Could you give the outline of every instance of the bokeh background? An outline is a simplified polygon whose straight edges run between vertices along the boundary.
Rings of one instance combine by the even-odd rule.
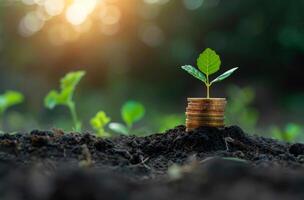
[[[121,105],[127,100],[138,100],[146,106],[146,117],[136,126],[148,132],[156,132],[183,123],[187,97],[196,97],[205,96],[205,89],[203,85],[180,69],[180,65],[189,64],[195,65],[198,54],[208,46],[220,54],[222,61],[222,72],[233,67],[239,67],[238,71],[228,79],[214,86],[210,94],[214,97],[228,97],[229,103],[227,114],[227,124],[238,124],[250,133],[268,134],[274,128],[283,130],[287,124],[292,123],[300,127],[304,119],[303,61],[304,43],[304,1],[253,0],[251,1],[237,0],[22,0],[0,0],[0,89],[1,93],[9,89],[20,91],[25,95],[26,99],[24,103],[8,110],[4,117],[4,131],[29,130],[38,128],[47,129],[54,126],[70,130],[71,124],[68,111],[64,108],[57,108],[51,111],[44,108],[43,99],[50,89],[58,89],[60,79],[66,72],[82,69],[88,72],[77,89],[75,99],[80,117],[85,124],[85,129],[90,130],[89,120],[98,110],[104,110],[115,121],[121,121],[120,112]]]

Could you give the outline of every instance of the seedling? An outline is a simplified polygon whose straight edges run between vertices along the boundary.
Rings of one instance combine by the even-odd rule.
[[[24,101],[24,97],[20,92],[14,91],[6,91],[4,94],[0,95],[0,117],[2,118],[6,110],[11,107],[18,104],[22,103]]]
[[[0,114],[3,115],[4,113],[8,108],[21,103],[24,101],[24,97],[20,92],[14,91],[6,91],[4,94],[0,95]]]
[[[91,119],[90,123],[94,130],[95,129],[97,132],[97,136],[102,137],[108,137],[111,135],[105,131],[105,127],[111,120],[106,114],[104,111],[99,111],[94,118]]]
[[[298,139],[301,134],[302,130],[301,126],[298,125],[294,123],[288,123],[283,130],[277,127],[273,127],[271,130],[272,136],[273,138],[287,142],[294,142]]]
[[[83,71],[78,71],[74,72],[71,72],[67,74],[61,79],[60,84],[60,91],[52,90],[51,90],[45,98],[44,102],[46,107],[49,109],[53,109],[57,106],[60,105],[68,107],[69,110],[71,114],[74,124],[74,129],[77,131],[81,131],[81,127],[82,125],[78,118],[76,110],[75,102],[73,101],[73,97],[76,87],[82,78],[85,74],[85,72]]]
[[[218,71],[219,71],[221,63],[221,61],[219,55],[217,55],[215,51],[214,51],[209,48],[208,48],[202,52],[199,56],[197,60],[197,65],[199,69],[198,71],[194,66],[188,65],[182,66],[182,70],[183,69],[196,78],[202,81],[205,85],[207,89],[207,98],[210,98],[210,88],[214,83],[219,82],[225,79],[231,75],[234,71],[238,69],[237,67],[229,70],[219,76],[215,79],[211,81],[209,80],[210,78],[209,76],[213,74]]]
[[[109,128],[113,131],[120,134],[126,135],[130,135],[130,132],[134,124],[134,123],[139,121],[143,118],[145,113],[145,109],[143,105],[141,103],[134,101],[127,101],[123,106],[121,110],[121,115],[123,120],[125,124],[119,123],[111,123],[109,124]]]

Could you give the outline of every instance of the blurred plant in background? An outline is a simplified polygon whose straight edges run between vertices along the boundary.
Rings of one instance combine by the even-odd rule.
[[[303,134],[303,129],[299,124],[293,123],[289,123],[283,128],[279,128],[278,126],[274,126],[270,128],[270,132],[272,137],[275,139],[281,140],[287,142],[295,142],[300,140],[303,139],[303,135],[301,135],[301,133]]]
[[[116,133],[124,135],[132,135],[130,134],[136,135],[141,134],[133,130],[132,129],[135,123],[139,121],[144,117],[145,113],[145,107],[140,102],[134,101],[128,101],[122,106],[121,111],[121,116],[125,124],[121,123],[113,122],[109,124],[109,128]]]
[[[252,133],[254,133],[257,127],[256,127],[259,115],[258,111],[253,107],[252,108],[252,104],[254,101],[255,97],[255,93],[252,87],[245,87],[241,88],[237,86],[233,85],[228,87],[227,93],[228,97],[228,105],[226,109],[226,123],[229,125],[237,125],[241,127],[246,131]]]
[[[158,131],[162,133],[179,125],[181,125],[185,123],[185,115],[183,114],[169,114],[167,115],[159,115],[155,120],[158,127],[159,125],[159,129]]]
[[[5,111],[9,108],[15,105],[22,103],[24,100],[24,96],[20,92],[14,91],[8,91],[1,95],[0,96],[0,128],[3,129],[4,129],[4,122],[3,120]]]
[[[51,90],[47,95],[44,100],[45,107],[49,109],[53,109],[57,106],[66,106],[69,110],[74,123],[74,129],[77,131],[81,131],[82,123],[79,119],[76,110],[76,105],[74,100],[73,99],[74,94],[76,87],[80,81],[86,73],[85,71],[76,71],[74,72],[70,72],[65,75],[60,81],[60,89],[59,91],[55,90]]]
[[[105,127],[111,120],[106,114],[104,111],[99,111],[90,121],[90,123],[92,127],[96,132],[97,130],[97,136],[102,137],[109,137],[111,136],[110,133],[109,133],[105,131]]]

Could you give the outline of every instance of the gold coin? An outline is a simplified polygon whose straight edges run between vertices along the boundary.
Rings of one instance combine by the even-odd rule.
[[[208,127],[222,127],[226,126],[222,123],[221,124],[219,123],[206,123],[204,124],[186,124],[186,127],[188,128],[192,128],[205,127],[203,126]]]
[[[206,109],[210,108],[215,109],[225,109],[226,105],[224,104],[214,105],[216,104],[210,105],[212,104],[200,104],[202,105],[195,104],[197,105],[192,104],[188,104],[187,107],[188,108],[196,108],[200,109],[202,108]]]
[[[225,101],[221,101],[223,102],[188,102],[188,105],[225,105],[228,103]]]
[[[223,112],[217,112],[213,111],[203,112],[198,111],[200,112],[196,112],[192,110],[191,111],[187,110],[185,113],[186,115],[195,116],[223,116],[226,114]]]
[[[186,112],[186,114],[185,112],[186,116],[201,117],[224,117],[224,112]]]
[[[226,102],[226,98],[187,98],[187,101],[190,102]]]
[[[186,124],[187,130],[189,130],[203,126],[218,127],[224,127],[225,123],[225,116],[224,118],[225,109],[227,102],[225,98],[189,98],[187,99],[188,103],[185,114],[186,116]]]
[[[209,120],[186,120],[186,124],[214,124],[212,123],[217,124],[222,124],[224,123],[224,119],[216,120],[213,119]]]
[[[189,117],[188,115],[186,120],[189,121],[203,121],[201,122],[208,121],[222,121],[226,119],[223,117]]]
[[[187,108],[186,111],[186,112],[193,113],[223,113],[226,111],[224,110],[210,110],[196,109],[191,109]]]

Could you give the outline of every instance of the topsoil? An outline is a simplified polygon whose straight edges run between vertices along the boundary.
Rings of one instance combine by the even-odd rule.
[[[221,129],[203,127],[187,133],[184,126],[179,126],[174,129],[170,130],[163,134],[157,134],[146,137],[119,137],[111,139],[102,139],[88,133],[80,134],[72,133],[66,134],[59,130],[47,131],[41,131],[35,130],[30,133],[6,134],[0,136],[0,200],[98,200],[102,199],[111,200],[197,200],[206,199],[257,200],[304,199],[304,144],[291,144],[257,136],[250,136],[246,134],[237,126],[228,127]]]

